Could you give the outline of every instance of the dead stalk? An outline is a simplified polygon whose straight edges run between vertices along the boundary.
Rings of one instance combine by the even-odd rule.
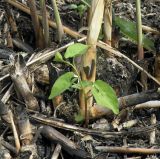
[[[153,129],[150,133],[150,144],[152,145],[156,143],[156,129]],[[156,124],[157,121],[156,116],[157,115],[153,114],[151,116],[151,123],[152,125]]]
[[[109,45],[111,46],[112,36],[112,0],[107,0],[105,5],[104,16],[104,28],[105,42]]]
[[[16,148],[17,152],[19,152],[21,145],[20,147],[20,143],[18,135],[15,124],[13,119],[13,115],[11,111],[9,111],[10,120],[11,122],[12,130],[14,135]]]
[[[134,153],[138,154],[136,153],[141,154],[158,154],[156,153],[160,154],[160,149],[146,148],[136,148],[122,147],[114,147],[102,146],[98,146],[94,148],[97,148],[95,149],[102,152],[113,153]]]
[[[49,47],[50,43],[49,31],[49,27],[47,13],[46,7],[45,0],[40,0],[41,11],[42,17],[43,32],[44,36],[45,47]]]
[[[28,4],[30,8],[30,12],[32,20],[34,30],[35,34],[36,42],[36,46],[40,48],[43,48],[43,40],[42,36],[43,38],[42,34],[42,30],[40,26],[39,19],[37,13],[36,4],[35,0],[27,0]]]
[[[83,60],[83,69],[81,75],[82,73],[82,80],[86,80],[94,82],[95,81],[96,73],[96,45],[101,27],[102,23],[103,16],[104,10],[104,1],[102,0],[94,0],[92,1],[90,17],[89,22],[89,29],[87,37],[87,44],[91,46],[90,47],[86,53],[87,54],[84,54],[82,58]],[[93,97],[89,97],[91,96],[90,90],[92,89],[89,87],[88,87],[84,89],[84,92],[81,91],[80,94],[80,105],[82,114],[85,114],[86,116],[86,124],[88,121],[88,112],[92,106],[93,102]],[[95,24],[96,22],[96,26],[95,28]],[[87,102],[86,101],[87,98]],[[86,96],[87,94],[87,97]]]

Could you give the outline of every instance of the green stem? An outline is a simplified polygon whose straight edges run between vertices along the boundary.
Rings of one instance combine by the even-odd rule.
[[[137,31],[138,45],[138,59],[141,60],[144,58],[143,45],[143,40],[142,31],[142,27],[141,12],[141,0],[136,0],[136,9],[137,23]]]
[[[56,0],[51,0],[54,11],[56,24],[57,25],[58,33],[58,41],[61,42],[62,37],[64,33],[64,32],[61,20],[58,9],[56,2]]]
[[[77,66],[75,66],[69,62],[65,61],[64,62],[73,68],[78,77],[81,87],[82,93],[84,94],[85,108],[85,127],[88,127],[88,122],[89,122],[88,118],[89,120],[88,116],[87,103],[88,98],[87,100],[87,94],[85,93],[85,89],[82,83],[81,77],[76,67]]]
[[[75,66],[69,62],[66,61],[64,62],[73,68],[75,72],[78,77],[79,82],[80,82],[81,87],[82,91],[84,89],[80,75],[76,67],[77,66]]]

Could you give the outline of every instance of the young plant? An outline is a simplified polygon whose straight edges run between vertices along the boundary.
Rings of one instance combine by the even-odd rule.
[[[75,10],[79,14],[80,17],[82,17],[84,14],[85,11],[88,9],[88,7],[91,7],[90,3],[92,2],[89,0],[86,1],[85,0],[81,0],[82,3],[79,4],[79,5],[76,5],[76,4],[71,4],[71,5],[69,5],[69,9]],[[83,3],[83,4],[82,4]]]
[[[59,95],[70,88],[74,88],[79,90],[83,92],[84,94],[85,108],[85,120],[88,120],[86,119],[87,115],[87,102],[90,97],[88,97],[88,94],[91,94],[94,98],[96,101],[98,105],[111,109],[115,114],[118,114],[119,110],[118,105],[118,101],[115,92],[110,85],[101,80],[96,80],[95,82],[82,80],[82,79],[76,66],[74,63],[70,63],[68,59],[72,57],[74,62],[74,58],[78,56],[83,55],[90,47],[89,45],[85,45],[80,43],[76,43],[68,47],[64,55],[64,59],[60,53],[56,53],[54,61],[63,63],[69,66],[73,69],[73,71],[65,73],[58,78],[54,84],[51,90],[51,95],[50,93],[49,99],[51,99]],[[86,87],[90,87],[91,88],[90,91],[92,92],[86,92],[85,89]]]

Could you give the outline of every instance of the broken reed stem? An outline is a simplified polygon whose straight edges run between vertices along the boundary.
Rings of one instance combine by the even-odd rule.
[[[11,111],[9,111],[9,115],[11,123],[13,133],[15,141],[16,148],[17,152],[19,152],[21,145],[20,147],[20,143],[18,135],[15,124],[13,119],[13,115]]]
[[[147,154],[145,155],[150,154],[158,154],[156,153],[160,154],[160,149],[155,149],[149,148],[151,149],[147,148],[137,148],[121,147],[113,147],[109,146],[111,147],[105,146],[96,146],[95,149],[102,152],[113,153],[126,153],[126,154],[130,153]]]
[[[104,39],[107,44],[111,46],[112,34],[112,0],[107,0],[105,3],[104,18],[104,33],[105,39]]]
[[[8,22],[9,22],[11,29],[11,33],[17,33],[18,30],[17,27],[13,14],[12,9],[9,7],[11,6],[5,5],[5,10],[7,17]]]
[[[61,152],[62,146],[58,143],[55,148],[52,156],[51,159],[58,159],[60,152]]]
[[[152,101],[150,101],[143,103],[135,105],[134,109],[144,109],[149,108],[147,109],[154,108],[160,108],[160,101],[156,100]]]
[[[97,54],[96,49],[96,45],[100,31],[102,23],[104,11],[104,0],[93,0],[91,6],[90,11],[91,9],[90,14],[89,24],[88,26],[89,28],[87,36],[87,42],[86,42],[90,47],[87,51],[82,57],[82,63],[81,78],[83,79],[81,80],[94,82],[96,77],[96,58]],[[80,103],[80,108],[83,115],[85,115],[85,122],[87,125],[88,121],[88,116],[90,109],[93,105],[93,97],[90,97],[91,95],[92,94],[87,92],[91,92],[91,87],[89,86],[85,88],[84,87],[84,91],[80,91],[80,95],[79,99]],[[96,23],[96,28],[95,26]],[[86,100],[87,98],[87,102]]]
[[[9,143],[3,140],[1,140],[1,144],[9,150],[16,155],[18,154],[17,149]]]
[[[136,0],[136,10],[137,24],[137,36],[138,40],[137,38],[138,42],[138,59],[140,60],[144,59],[143,43],[142,26],[141,13],[141,0]]]
[[[55,19],[57,27],[58,35],[58,40],[60,43],[64,34],[63,27],[60,16],[57,5],[56,0],[51,0],[54,11]]]
[[[156,129],[154,128],[150,133],[150,145],[154,145],[156,142]],[[154,113],[151,115],[151,125],[155,125],[157,121],[156,116]]]
[[[31,115],[33,116],[29,116],[30,119],[36,121],[40,123],[44,123],[43,124],[58,128],[71,131],[75,132],[73,131],[81,132],[87,134],[95,135],[100,136],[108,135],[111,136],[122,135],[122,132],[111,132],[96,130],[86,128],[74,126],[74,125],[69,124],[59,121],[58,121],[51,119],[47,118],[43,118],[39,116],[35,115]]]
[[[45,0],[40,0],[41,11],[42,17],[43,32],[44,37],[45,47],[49,47],[50,43],[49,28],[48,20],[46,6]]]
[[[159,31],[148,26],[142,25],[142,30],[146,32],[151,32],[155,34],[160,35],[160,31]]]
[[[36,46],[40,48],[44,48],[42,46],[43,40],[42,42],[42,37],[41,33],[42,35],[41,31],[42,31],[40,26],[39,19],[37,13],[36,4],[35,0],[27,0],[27,2],[30,8],[30,13],[32,20],[34,31],[36,39]]]

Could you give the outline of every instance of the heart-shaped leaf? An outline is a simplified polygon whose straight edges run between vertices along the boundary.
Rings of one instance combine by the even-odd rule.
[[[51,90],[51,95],[50,93],[49,99],[51,99],[59,95],[65,91],[66,90],[70,88],[74,81],[73,79],[74,77],[75,79],[74,74],[73,72],[68,72],[64,74],[59,77],[54,84]]]
[[[59,62],[64,62],[62,55],[61,55],[58,51],[55,55],[54,61]]]
[[[118,103],[118,99],[117,99],[115,91],[112,88],[112,87],[103,81],[101,80],[97,80],[94,82],[94,86],[92,88],[92,90],[91,90],[94,97],[98,105],[111,109],[115,114],[118,114],[119,112]]]
[[[79,55],[81,55],[85,53],[87,52],[85,51],[87,51],[89,47],[90,46],[86,45],[80,43],[76,43],[74,44],[69,46],[66,51],[64,56],[66,57],[64,58],[70,58],[75,57]]]

